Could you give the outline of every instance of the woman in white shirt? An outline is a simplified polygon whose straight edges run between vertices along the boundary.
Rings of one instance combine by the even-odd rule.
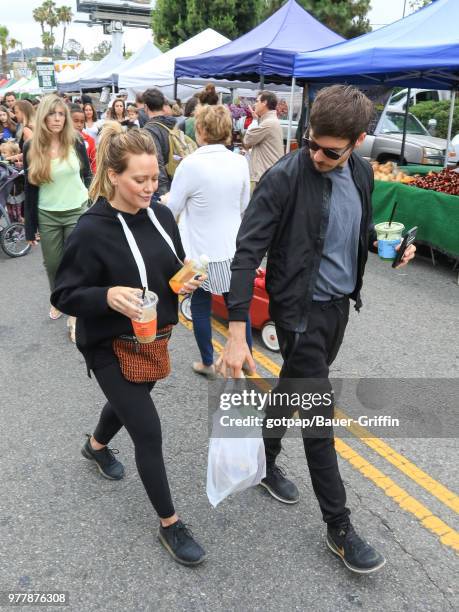
[[[194,333],[201,355],[201,361],[192,364],[194,371],[213,379],[216,374],[213,358],[211,326],[211,293],[221,295],[226,299],[230,286],[231,273],[230,267],[236,248],[236,238],[242,215],[248,205],[250,197],[250,182],[248,165],[244,157],[231,152],[224,146],[231,142],[232,130],[232,120],[228,109],[224,105],[200,106],[195,113],[196,137],[199,149],[184,159],[176,170],[167,202],[175,216],[180,218],[179,225],[182,242],[188,258],[199,259],[200,254],[206,254],[209,258],[208,278],[198,290],[193,293],[191,300]],[[251,327],[247,320],[247,344],[252,347]]]
[[[95,139],[96,145],[98,144],[100,139],[100,135],[104,121],[105,120],[97,120],[97,114],[96,109],[92,103],[86,102],[83,107],[83,111],[85,116],[85,126],[83,132]]]

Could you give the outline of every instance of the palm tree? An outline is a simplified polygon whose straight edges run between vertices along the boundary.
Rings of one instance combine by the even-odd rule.
[[[19,45],[19,41],[9,37],[9,29],[5,26],[0,26],[0,37],[1,57],[1,61],[2,71],[5,75],[8,71],[8,67],[7,54],[8,49],[13,49]]]
[[[61,48],[61,54],[63,54],[64,50],[67,26],[71,24],[73,18],[73,14],[71,10],[71,7],[67,6],[58,7],[56,12],[59,21],[64,27],[63,32],[63,36]]]
[[[54,35],[50,32],[44,32],[44,34],[42,34],[42,40],[44,48],[44,53],[47,54],[51,54],[51,56],[53,51],[55,40],[55,39]]]
[[[42,31],[42,35],[45,34],[44,23],[45,25],[48,15],[48,13],[44,6],[39,6],[33,10],[33,19],[40,24],[41,29]]]

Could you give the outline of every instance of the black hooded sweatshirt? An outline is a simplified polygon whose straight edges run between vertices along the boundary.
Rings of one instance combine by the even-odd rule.
[[[51,297],[51,303],[63,313],[77,317],[76,334],[76,345],[85,358],[88,370],[103,367],[116,359],[112,349],[112,341],[117,336],[133,333],[131,322],[129,318],[111,309],[106,302],[109,287],[118,286],[141,288],[140,276],[115,209],[104,198],[100,198],[90,209],[81,216],[66,244],[63,258],[57,273],[55,289]],[[148,217],[146,209],[135,214],[121,213],[134,236],[145,263],[149,288],[158,295],[158,329],[178,322],[178,297],[170,288],[168,282],[181,266],[170,248]],[[170,210],[162,204],[152,204],[152,208],[159,222],[172,239],[178,256],[183,261],[185,256],[177,225]]]

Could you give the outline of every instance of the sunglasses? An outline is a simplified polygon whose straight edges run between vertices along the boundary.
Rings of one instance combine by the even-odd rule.
[[[305,137],[304,141],[307,147],[311,150],[315,152],[321,150],[325,156],[332,160],[336,161],[340,159],[347,151],[353,147],[352,142],[339,152],[333,149],[322,147],[316,142],[314,140]]]

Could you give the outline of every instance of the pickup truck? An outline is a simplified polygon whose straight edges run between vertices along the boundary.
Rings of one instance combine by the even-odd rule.
[[[383,163],[387,161],[399,161],[400,156],[403,131],[404,113],[388,107],[380,116],[367,135],[362,146],[356,151],[368,160],[375,160]],[[408,114],[407,131],[403,164],[414,164],[443,165],[447,143],[445,139],[433,137],[418,119],[414,115]],[[458,156],[454,147],[450,145],[448,156],[448,163],[454,165],[459,162]],[[295,138],[298,122],[294,121],[291,126],[291,148],[297,147]],[[288,120],[281,120],[284,142],[286,142],[288,133]]]
[[[362,146],[358,151],[364,158],[378,161],[383,163],[390,160],[399,162],[405,113],[389,109],[383,112],[373,131],[368,133]],[[445,139],[433,137],[416,117],[409,113],[407,123],[407,131],[403,164],[409,163],[414,164],[440,165],[444,164],[447,143]],[[448,155],[448,162],[452,164],[457,163],[455,148],[451,146]]]

